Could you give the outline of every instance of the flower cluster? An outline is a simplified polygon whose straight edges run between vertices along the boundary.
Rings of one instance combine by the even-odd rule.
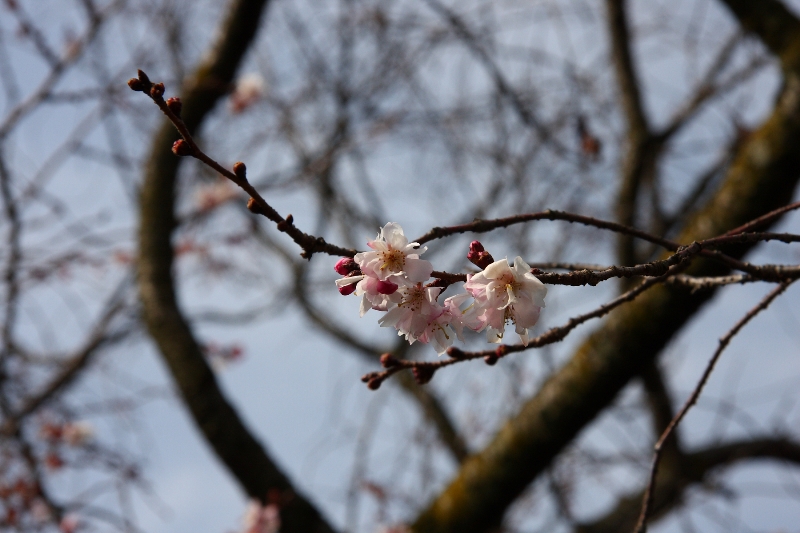
[[[383,227],[376,239],[367,243],[371,251],[359,253],[352,258],[343,258],[336,263],[335,271],[344,277],[335,281],[342,295],[354,294],[361,297],[361,317],[371,309],[386,313],[378,320],[382,327],[394,327],[410,344],[416,341],[431,343],[439,354],[444,353],[456,337],[463,341],[463,328],[487,332],[488,342],[498,343],[502,340],[506,323],[514,323],[516,332],[524,344],[529,343],[528,330],[537,322],[547,289],[531,272],[531,268],[518,256],[511,267],[506,259],[495,261],[477,240],[472,243],[467,258],[483,269],[480,273],[468,276],[464,288],[466,292],[438,301],[442,288],[435,283],[427,283],[433,271],[432,263],[419,258],[427,249],[414,242],[409,243],[399,224],[391,222]]]

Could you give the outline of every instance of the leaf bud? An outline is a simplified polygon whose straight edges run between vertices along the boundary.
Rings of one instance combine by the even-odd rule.
[[[179,139],[174,142],[172,147],[172,151],[175,155],[180,156],[189,156],[192,154],[192,150],[188,143],[184,139]]]
[[[149,78],[146,74],[145,72],[138,68],[137,73],[139,81],[145,86],[148,87],[152,84]]]
[[[151,97],[156,98],[162,97],[165,91],[165,87],[163,83],[157,83],[152,85],[149,92]]]
[[[247,209],[251,212],[255,214],[259,214],[263,216],[264,212],[260,207],[254,198],[250,197],[247,202]]]
[[[426,384],[431,380],[434,374],[436,369],[434,367],[425,365],[425,366],[420,365],[412,367],[412,372],[413,376],[417,383],[421,385]]]
[[[388,353],[383,353],[380,358],[380,362],[383,368],[391,368],[397,366],[399,362],[392,354]]]
[[[241,161],[235,163],[232,168],[235,175],[243,181],[247,181],[246,174],[246,165]]]
[[[459,360],[464,358],[465,354],[462,350],[457,347],[453,346],[451,346],[451,347],[447,349],[447,355],[453,359],[457,359]]]
[[[144,92],[146,89],[146,87],[139,79],[135,78],[131,78],[127,82],[130,89],[134,91]]]
[[[166,103],[167,107],[177,116],[180,117],[182,109],[182,101],[177,97],[172,97],[168,99],[167,98]]]

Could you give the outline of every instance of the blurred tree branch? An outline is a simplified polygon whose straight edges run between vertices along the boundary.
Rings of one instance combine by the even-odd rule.
[[[653,506],[652,519],[662,518],[683,503],[688,489],[713,483],[713,478],[726,468],[737,466],[741,462],[756,459],[770,459],[800,465],[800,444],[786,438],[763,437],[736,441],[707,447],[693,452],[682,453],[679,461],[671,461],[663,465]],[[574,533],[612,533],[632,531],[636,525],[644,491],[622,497],[607,514],[589,523],[580,524],[575,527]]]
[[[450,484],[413,523],[413,530],[422,533],[485,532],[500,524],[506,509],[597,414],[611,404],[619,391],[657,357],[664,346],[713,295],[714,290],[692,295],[683,290],[657,286],[632,303],[613,312],[605,325],[587,338],[569,361],[542,385],[541,389],[504,425],[486,448],[470,457]],[[698,213],[683,221],[677,241],[686,243],[720,234],[789,202],[800,177],[800,154],[796,148],[800,142],[800,86],[798,82],[800,50],[800,23],[780,4],[770,1],[757,5],[746,2],[730,2],[745,28],[771,34],[764,40],[782,61],[786,82],[769,117],[741,145],[721,185]],[[725,275],[728,270],[703,258],[695,262],[685,273],[696,276]],[[731,255],[740,259],[752,246],[736,247]],[[787,30],[778,39],[770,25],[778,24]]]
[[[139,234],[139,282],[145,322],[151,335],[157,344],[200,431],[249,496],[265,503],[277,498],[281,508],[282,532],[329,532],[334,531],[314,506],[299,493],[247,428],[235,410],[225,398],[176,300],[172,268],[174,257],[171,239],[175,226],[175,184],[181,159],[175,157],[170,150],[176,135],[172,124],[165,121],[154,136],[141,193],[141,220]],[[253,42],[268,0],[235,0],[220,29],[218,38],[203,61],[195,70],[184,92],[182,118],[189,132],[195,132],[226,91],[243,57]]]

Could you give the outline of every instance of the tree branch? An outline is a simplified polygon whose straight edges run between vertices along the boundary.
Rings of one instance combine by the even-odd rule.
[[[621,180],[616,203],[616,218],[619,223],[628,226],[635,226],[640,185],[646,181],[653,181],[656,168],[657,156],[664,143],[653,136],[644,111],[640,89],[640,83],[637,76],[631,51],[631,42],[626,10],[626,0],[606,0],[608,29],[610,37],[612,61],[620,91],[620,99],[627,126],[626,143],[621,166]],[[619,234],[617,244],[617,261],[622,265],[631,265],[638,262],[635,247],[635,242],[630,235]]]
[[[653,505],[652,519],[662,518],[680,505],[687,490],[693,486],[702,484],[721,468],[734,466],[741,462],[757,459],[772,459],[800,465],[800,444],[785,438],[755,438],[748,440],[741,440],[719,445],[712,446],[686,454],[680,464],[673,464],[666,468],[659,481],[659,490]],[[620,498],[616,505],[605,515],[589,523],[578,524],[572,533],[618,533],[622,531],[631,531],[635,526],[638,509],[644,496],[644,490]]]

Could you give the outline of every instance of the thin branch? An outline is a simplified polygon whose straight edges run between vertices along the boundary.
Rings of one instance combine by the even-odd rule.
[[[706,368],[692,393],[682,408],[672,420],[655,445],[649,483],[644,495],[641,513],[638,523],[635,529],[635,533],[645,533],[647,529],[647,521],[652,508],[655,492],[659,463],[665,443],[698,399],[715,366],[721,355],[732,339],[739,331],[757,315],[764,310],[781,294],[788,288],[791,282],[784,282],[773,290],[765,297],[743,317],[721,338],[717,349],[709,361]]]
[[[486,220],[478,219],[469,223],[446,227],[434,227],[429,232],[413,241],[424,244],[430,241],[452,235],[470,232],[475,233],[483,233],[517,224],[538,220],[565,221],[608,230],[622,234],[629,235],[660,246],[668,250],[674,251],[681,247],[678,243],[623,224],[606,221],[592,217],[574,214],[557,210],[546,210],[541,212],[516,215],[502,218]]]
[[[235,172],[225,168],[215,160],[203,152],[196,143],[188,127],[180,117],[163,98],[164,85],[160,83],[150,83],[148,77],[140,69],[138,81],[135,77],[129,84],[139,81],[141,89],[136,89],[148,95],[157,105],[179,132],[186,144],[178,145],[182,141],[177,141],[173,149],[176,155],[194,157],[232,182],[249,194],[248,208],[251,212],[262,215],[276,223],[277,229],[289,235],[303,250],[302,256],[309,260],[314,253],[320,252],[336,256],[354,256],[356,251],[327,243],[322,237],[317,237],[303,232],[293,225],[293,217],[290,213],[285,219],[270,205],[250,183],[246,177],[246,166],[240,162],[234,165]]]
[[[591,319],[602,317],[620,305],[632,301],[644,292],[683,269],[688,258],[682,258],[661,276],[646,279],[639,285],[592,311],[569,319],[566,324],[553,328],[530,340],[527,344],[509,345],[502,344],[495,349],[472,352],[466,352],[454,347],[449,348],[447,353],[451,358],[434,362],[399,360],[389,356],[384,356],[381,361],[386,370],[366,374],[360,379],[373,389],[377,389],[384,380],[401,370],[411,369],[420,383],[427,383],[438,369],[462,362],[482,358],[487,364],[494,365],[497,360],[510,354],[544,346],[561,341],[576,327]]]
[[[714,473],[725,467],[734,466],[744,461],[759,459],[771,459],[795,465],[800,465],[800,443],[780,436],[778,437],[760,437],[729,442],[685,453],[679,463],[664,463],[665,472],[660,481],[660,489],[652,507],[651,521],[663,517],[684,502],[687,491],[698,484],[702,485]],[[644,495],[644,489],[632,494],[622,496],[607,514],[590,522],[579,524],[573,529],[573,533],[617,533],[631,530],[636,524],[637,515]]]
[[[749,232],[759,227],[767,225],[776,220],[786,213],[800,208],[800,202],[795,202],[772,211],[745,224],[726,232],[725,235],[731,235]]]

